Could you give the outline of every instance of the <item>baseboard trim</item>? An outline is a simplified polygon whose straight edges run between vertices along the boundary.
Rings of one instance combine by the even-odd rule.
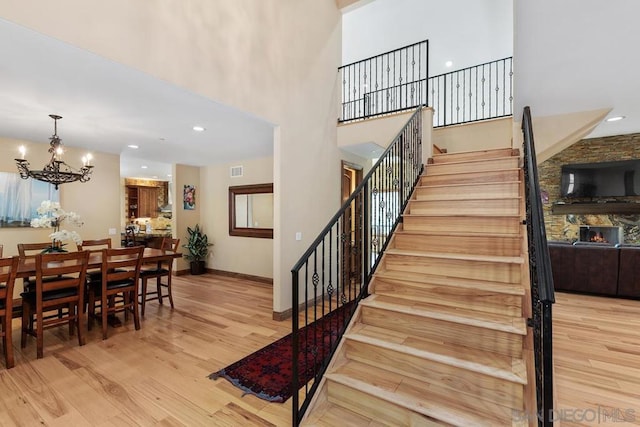
[[[271,278],[264,277],[240,273],[214,269],[207,268],[204,270],[208,273],[229,277],[246,280],[273,285],[273,279]],[[174,273],[176,276],[189,275],[190,273],[190,269],[184,269],[182,270],[175,270]]]
[[[290,308],[282,312],[278,312],[274,311],[272,313],[272,319],[276,321],[283,321],[288,319],[292,317],[292,309]]]
[[[225,271],[223,270],[213,269],[207,268],[206,271],[213,274],[230,277],[258,282],[273,285],[273,279],[265,277],[245,274],[241,273]]]
[[[281,321],[286,320],[292,317],[292,309],[290,308],[286,310],[281,312],[272,311],[272,319],[277,321]],[[299,304],[298,311],[299,313],[304,311],[305,307],[312,307],[316,299],[311,297],[307,302],[303,302]],[[326,297],[325,300],[326,302]]]

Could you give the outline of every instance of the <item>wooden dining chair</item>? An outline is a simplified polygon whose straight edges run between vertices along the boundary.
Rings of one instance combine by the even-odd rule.
[[[147,269],[143,268],[140,273],[141,287],[140,297],[141,311],[141,315],[144,316],[146,303],[148,301],[157,300],[161,306],[164,298],[168,297],[172,310],[174,307],[171,284],[172,275],[173,259],[165,262],[160,262],[152,268]],[[180,239],[176,239],[165,237],[162,241],[160,249],[175,252],[178,250]],[[156,291],[148,292],[147,286],[149,279],[156,279]],[[167,294],[163,296],[162,287],[167,288]],[[166,277],[166,283],[161,282],[163,277]]]
[[[0,333],[2,337],[4,355],[5,357],[5,365],[7,369],[12,368],[14,363],[12,340],[12,328],[13,290],[17,271],[19,263],[19,257],[15,256],[10,258],[0,258]]]
[[[0,244],[0,258],[4,257],[3,256],[3,244]]]
[[[133,313],[135,330],[140,330],[140,324],[137,299],[137,292],[140,270],[144,247],[140,246],[133,247],[102,249],[102,277],[100,285],[92,283],[89,290],[89,301],[88,305],[91,318],[96,319],[96,305],[100,303],[100,309],[103,339],[107,339],[107,318],[109,313],[125,312],[125,321],[128,320],[129,313]],[[90,330],[93,322],[89,322]]]
[[[82,252],[74,252],[39,254],[35,256],[36,277],[35,284],[35,289],[22,293],[22,328],[21,347],[25,349],[27,335],[34,335],[37,339],[37,358],[43,358],[44,334],[44,329],[68,323],[70,336],[74,335],[74,329],[77,329],[78,341],[80,346],[84,345],[83,327],[84,319],[82,307],[84,303],[84,292],[89,252]],[[55,310],[55,314],[50,313]]]
[[[109,238],[104,238],[102,239],[84,240],[79,244],[77,246],[78,251],[86,250],[90,252],[100,252],[104,249],[112,249],[112,240]],[[101,281],[101,269],[94,269],[87,271],[87,281],[92,282]]]
[[[28,258],[35,258],[36,255],[42,253],[42,251],[52,246],[49,240],[48,242],[32,243],[21,243],[17,244],[18,256],[23,259]],[[24,291],[29,291],[35,284],[35,277],[24,277],[23,280],[23,287]]]

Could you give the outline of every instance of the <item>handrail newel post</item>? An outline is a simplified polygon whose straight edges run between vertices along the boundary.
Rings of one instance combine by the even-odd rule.
[[[299,329],[299,311],[298,307],[299,293],[298,272],[293,270],[292,271],[292,351],[293,355],[297,355],[299,351],[299,337],[298,333]],[[299,385],[298,380],[298,358],[294,357],[292,360],[292,381],[291,385],[292,389],[292,426],[298,426],[299,397],[298,394]]]
[[[362,198],[363,198],[362,205],[362,221],[363,225],[362,238],[362,279],[367,285],[362,287],[363,289],[363,293],[362,298],[363,298],[369,295],[368,287],[369,277],[369,271],[371,260],[369,237],[371,230],[371,219],[369,215],[369,207],[370,199],[369,183],[368,181],[363,185]]]

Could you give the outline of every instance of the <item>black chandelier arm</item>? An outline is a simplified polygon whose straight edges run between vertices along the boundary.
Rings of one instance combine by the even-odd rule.
[[[24,159],[15,159],[19,174],[22,179],[26,179],[31,178],[52,184],[57,191],[60,184],[68,183],[78,181],[85,183],[90,180],[93,169],[92,165],[86,164],[78,170],[73,168],[62,160],[58,160],[58,150],[62,148],[62,144],[61,140],[57,135],[57,121],[63,117],[56,115],[49,115],[54,121],[54,133],[50,140],[50,147],[48,151],[51,153],[51,160],[40,170],[31,170],[29,162]]]

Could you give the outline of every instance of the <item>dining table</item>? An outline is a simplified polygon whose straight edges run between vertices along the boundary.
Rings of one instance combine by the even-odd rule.
[[[145,247],[143,254],[142,264],[147,264],[167,262],[177,258],[183,257],[181,253],[167,250]],[[19,265],[16,277],[21,278],[34,277],[36,272],[35,256],[29,256],[21,259]],[[98,269],[102,268],[102,251],[100,250],[90,251],[90,253],[87,270]]]
[[[182,257],[182,253],[169,250],[145,247],[142,260],[142,264],[158,264],[158,268],[162,262],[169,262],[174,259]],[[24,278],[35,277],[36,271],[35,256],[28,256],[22,259],[21,257],[16,275],[17,278]],[[102,268],[102,250],[90,251],[90,253],[87,270],[93,270]],[[21,302],[14,300],[13,309],[13,317],[17,318],[21,317]],[[111,326],[119,326],[119,320],[114,316],[110,321]]]

